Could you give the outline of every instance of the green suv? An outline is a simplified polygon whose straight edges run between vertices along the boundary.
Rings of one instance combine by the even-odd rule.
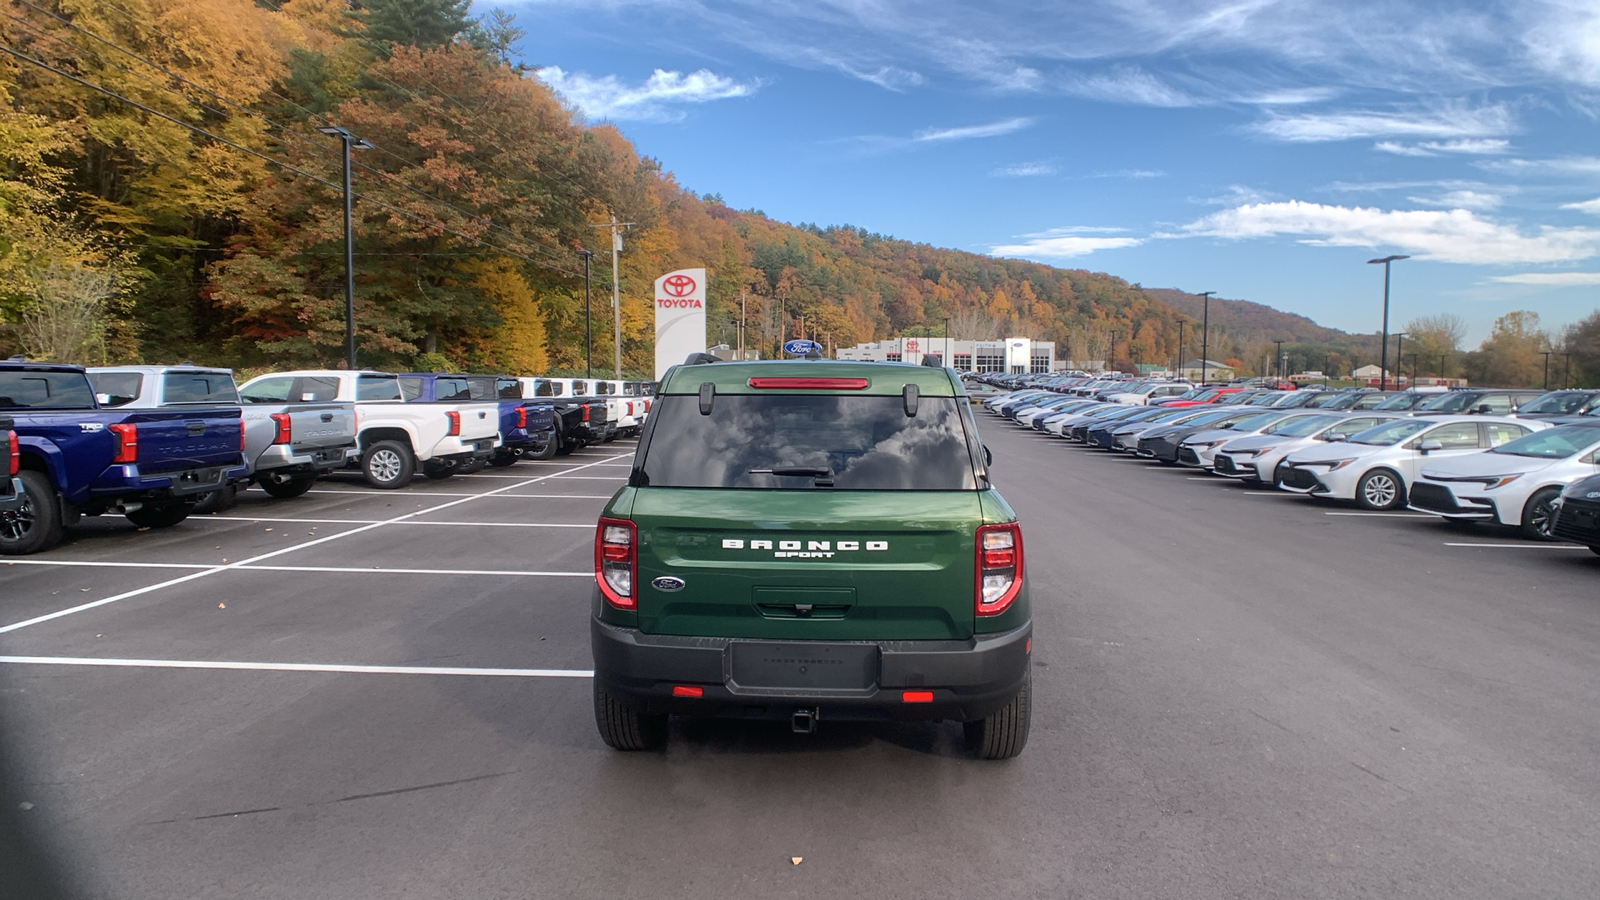
[[[677,366],[666,374],[638,447],[628,483],[607,504],[596,530],[592,634],[595,718],[603,740],[618,750],[652,749],[665,744],[668,715],[788,720],[796,731],[810,732],[819,720],[953,720],[963,722],[969,746],[984,758],[1011,758],[1022,751],[1029,731],[1031,622],[1020,529],[1013,511],[987,479],[987,460],[962,385],[947,369],[911,365],[796,360]]]

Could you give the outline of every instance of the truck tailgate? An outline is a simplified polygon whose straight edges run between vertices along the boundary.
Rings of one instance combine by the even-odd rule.
[[[296,404],[290,407],[291,425],[291,444],[297,450],[310,451],[323,448],[345,446],[354,443],[356,431],[354,409],[352,403],[328,403]]]
[[[125,421],[137,426],[138,444],[137,458],[141,471],[147,473],[171,472],[210,467],[239,465],[241,461],[241,410],[225,409],[166,411],[161,410],[141,411],[129,414]]]

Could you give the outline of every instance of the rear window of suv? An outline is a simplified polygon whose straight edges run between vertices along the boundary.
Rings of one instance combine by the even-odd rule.
[[[701,416],[697,396],[661,396],[653,413],[654,430],[640,467],[645,484],[655,487],[720,488],[799,490],[976,490],[977,481],[957,398],[921,397],[914,417],[906,415],[902,396],[795,395],[716,395],[710,415]],[[761,470],[805,469],[802,474],[775,474]]]

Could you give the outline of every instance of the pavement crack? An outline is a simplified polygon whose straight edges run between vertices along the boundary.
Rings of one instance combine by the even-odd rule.
[[[1378,780],[1384,783],[1395,787],[1409,794],[1415,793],[1413,791],[1395,783],[1375,772],[1359,764],[1352,761],[1351,765]]]
[[[436,783],[370,793],[358,794],[340,798],[328,803],[338,803],[422,791],[468,783],[515,774],[511,771],[507,771]]]
[[[1247,709],[1247,712],[1261,720],[1288,733],[1293,733],[1290,729],[1274,720],[1263,715],[1253,710]]]
[[[256,814],[277,811],[281,811],[281,807],[270,807],[241,810],[197,816],[153,821],[141,823],[147,825],[172,824],[182,822],[189,822]]]

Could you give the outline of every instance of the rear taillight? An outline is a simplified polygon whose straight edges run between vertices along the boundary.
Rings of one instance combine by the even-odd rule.
[[[292,427],[290,414],[284,413],[274,413],[269,415],[275,426],[275,434],[272,444],[288,445],[292,443]]]
[[[526,428],[527,424],[527,411],[525,407],[518,407],[517,412],[516,427],[521,428]]]
[[[108,430],[113,434],[117,441],[116,451],[112,459],[112,463],[125,464],[137,462],[138,448],[138,440],[137,425],[129,423],[117,423],[108,426]]]
[[[607,601],[617,608],[632,610],[637,606],[634,591],[637,556],[636,526],[633,522],[602,517],[597,525],[595,551],[595,569],[598,586]]]
[[[246,426],[245,421],[241,418],[239,422],[239,448],[242,453],[245,449],[246,445]]]
[[[1015,522],[980,526],[976,534],[976,558],[977,567],[975,609],[978,616],[993,616],[1004,612],[1014,601],[1020,591],[1023,580],[1023,549],[1020,525]]]
[[[8,475],[15,476],[20,472],[20,449],[18,435],[14,432],[9,432],[8,441],[8,455],[9,459],[8,468]]]
[[[449,424],[447,436],[459,436],[461,433],[461,414],[457,411],[447,411],[446,414]]]
[[[591,416],[590,408],[586,403],[582,408],[582,421],[586,423],[590,421],[590,414]]]

